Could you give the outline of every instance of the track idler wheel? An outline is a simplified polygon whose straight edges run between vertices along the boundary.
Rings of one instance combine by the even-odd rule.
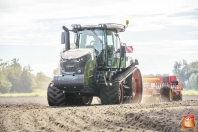
[[[160,90],[161,101],[165,102],[169,102],[173,101],[173,93],[171,88],[167,86],[163,86]]]
[[[142,91],[143,93],[142,88],[142,77],[140,72],[138,71],[140,70],[136,70],[132,75],[132,79],[131,77],[132,81],[132,102],[135,103],[141,103],[142,97]]]

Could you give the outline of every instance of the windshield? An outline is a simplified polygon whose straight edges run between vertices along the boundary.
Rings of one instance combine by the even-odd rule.
[[[104,30],[94,29],[96,30],[87,30],[79,31],[78,33],[79,37],[79,41],[78,44],[79,48],[94,48],[98,51],[101,51],[104,47],[103,43],[104,41]]]

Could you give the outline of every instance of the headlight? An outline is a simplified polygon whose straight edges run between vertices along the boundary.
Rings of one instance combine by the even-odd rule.
[[[81,73],[82,72],[80,68],[78,70],[77,68],[77,73]]]

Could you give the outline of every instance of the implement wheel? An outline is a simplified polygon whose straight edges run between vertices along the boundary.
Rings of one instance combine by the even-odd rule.
[[[161,101],[165,102],[169,102],[173,101],[173,93],[171,88],[167,86],[163,86],[160,90]]]

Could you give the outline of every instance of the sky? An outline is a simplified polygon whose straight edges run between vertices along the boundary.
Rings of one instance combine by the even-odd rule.
[[[126,18],[130,21],[129,25],[125,32],[120,34],[121,40],[123,42],[134,47],[134,52],[128,55],[139,60],[139,67],[143,75],[144,74],[172,74],[173,66],[176,61],[187,60],[187,62],[198,61],[198,0],[172,0],[170,1],[164,0],[102,0],[98,1],[92,0],[28,0],[0,0],[0,60],[3,59],[3,62],[8,61],[10,62],[13,58],[19,58],[19,62],[24,66],[30,65],[34,74],[41,71],[48,76],[53,77],[53,71],[58,65],[60,52],[65,45],[61,45],[61,34],[63,25],[71,29],[71,24],[84,24],[115,23],[125,24]]]

